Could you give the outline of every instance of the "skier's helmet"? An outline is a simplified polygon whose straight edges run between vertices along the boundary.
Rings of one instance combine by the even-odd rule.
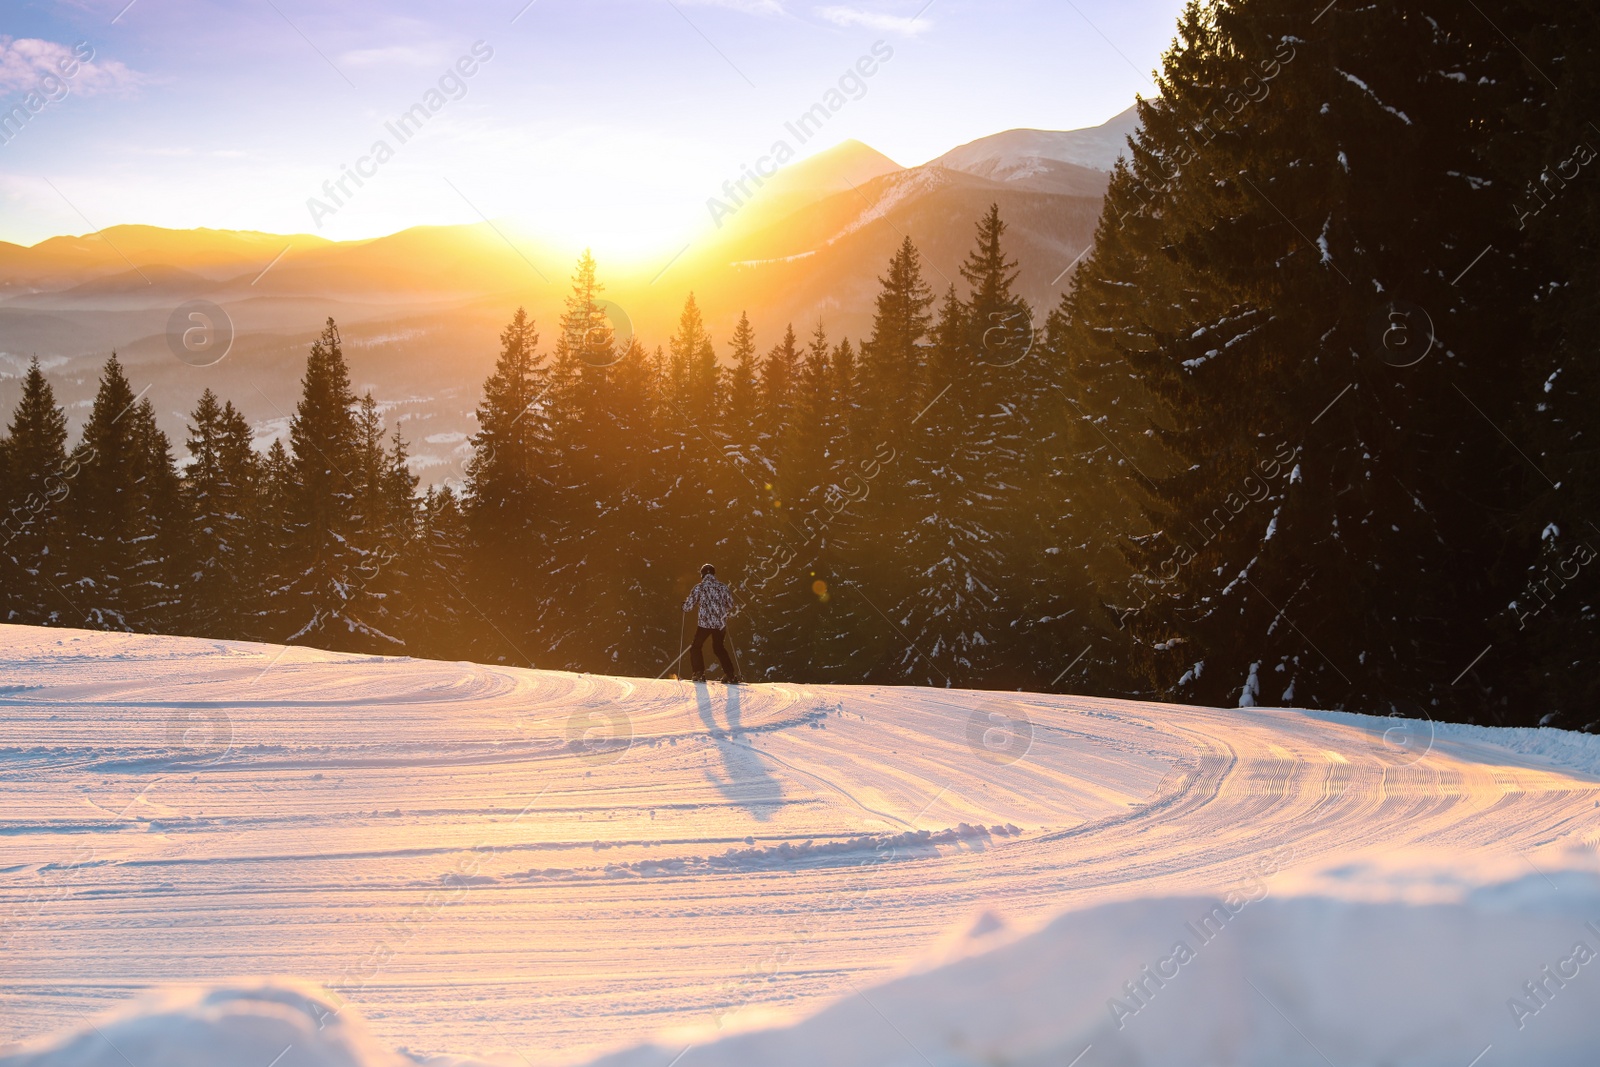
[[[714,565],[708,563],[703,565],[700,571],[702,578],[715,574],[715,569]]]

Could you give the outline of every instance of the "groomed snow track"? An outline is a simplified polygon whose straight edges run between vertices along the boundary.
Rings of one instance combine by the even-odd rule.
[[[1069,907],[1146,896],[1213,895],[1252,881],[1264,854],[1307,866],[1364,850],[1420,848],[1513,857],[1594,829],[1600,788],[1593,777],[1423,724],[1274,710],[1220,710],[1012,693],[787,685],[724,688],[172,638],[0,626],[0,1018],[0,1046],[57,1030],[155,983],[283,974],[316,981],[358,1007],[380,1038],[396,1046],[573,1061],[670,1030],[811,1007],[874,984],[985,907],[1027,926]]]

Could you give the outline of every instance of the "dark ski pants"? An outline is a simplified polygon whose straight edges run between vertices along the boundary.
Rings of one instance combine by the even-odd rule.
[[[704,674],[705,666],[703,646],[707,637],[711,637],[714,652],[723,669],[725,676],[731,678],[736,676],[737,672],[728,653],[725,642],[725,628],[712,629],[698,625],[690,649],[691,668],[695,676]]]

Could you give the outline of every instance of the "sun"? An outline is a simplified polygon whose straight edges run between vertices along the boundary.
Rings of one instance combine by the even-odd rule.
[[[505,219],[509,234],[551,254],[574,258],[588,250],[605,270],[633,272],[665,264],[697,235],[692,206],[653,198],[602,196],[580,200],[569,197],[541,198],[541,207],[516,210]]]

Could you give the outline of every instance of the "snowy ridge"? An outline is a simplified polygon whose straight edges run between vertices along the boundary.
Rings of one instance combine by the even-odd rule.
[[[933,162],[939,165],[999,181],[1017,181],[1048,172],[1048,162],[1058,162],[1105,172],[1112,170],[1118,158],[1126,154],[1128,137],[1139,127],[1136,108],[1130,107],[1099,126],[1070,131],[1012,130],[982,138],[951,150]]]
[[[832,245],[853,233],[872,224],[901,204],[915,197],[925,196],[941,186],[950,184],[951,179],[935,166],[928,166],[891,175],[880,182],[880,194],[875,202],[871,202],[856,218],[827,241]]]
[[[1503,763],[1507,754],[1529,757],[1545,765],[1600,778],[1600,736],[1547,727],[1488,727],[1463,723],[1429,722],[1413,727],[1414,720],[1404,720],[1403,724],[1418,735],[1419,740],[1463,757]],[[1350,723],[1380,734],[1395,729],[1396,718],[1342,712],[1294,711],[1294,714],[1323,718],[1331,722]]]

